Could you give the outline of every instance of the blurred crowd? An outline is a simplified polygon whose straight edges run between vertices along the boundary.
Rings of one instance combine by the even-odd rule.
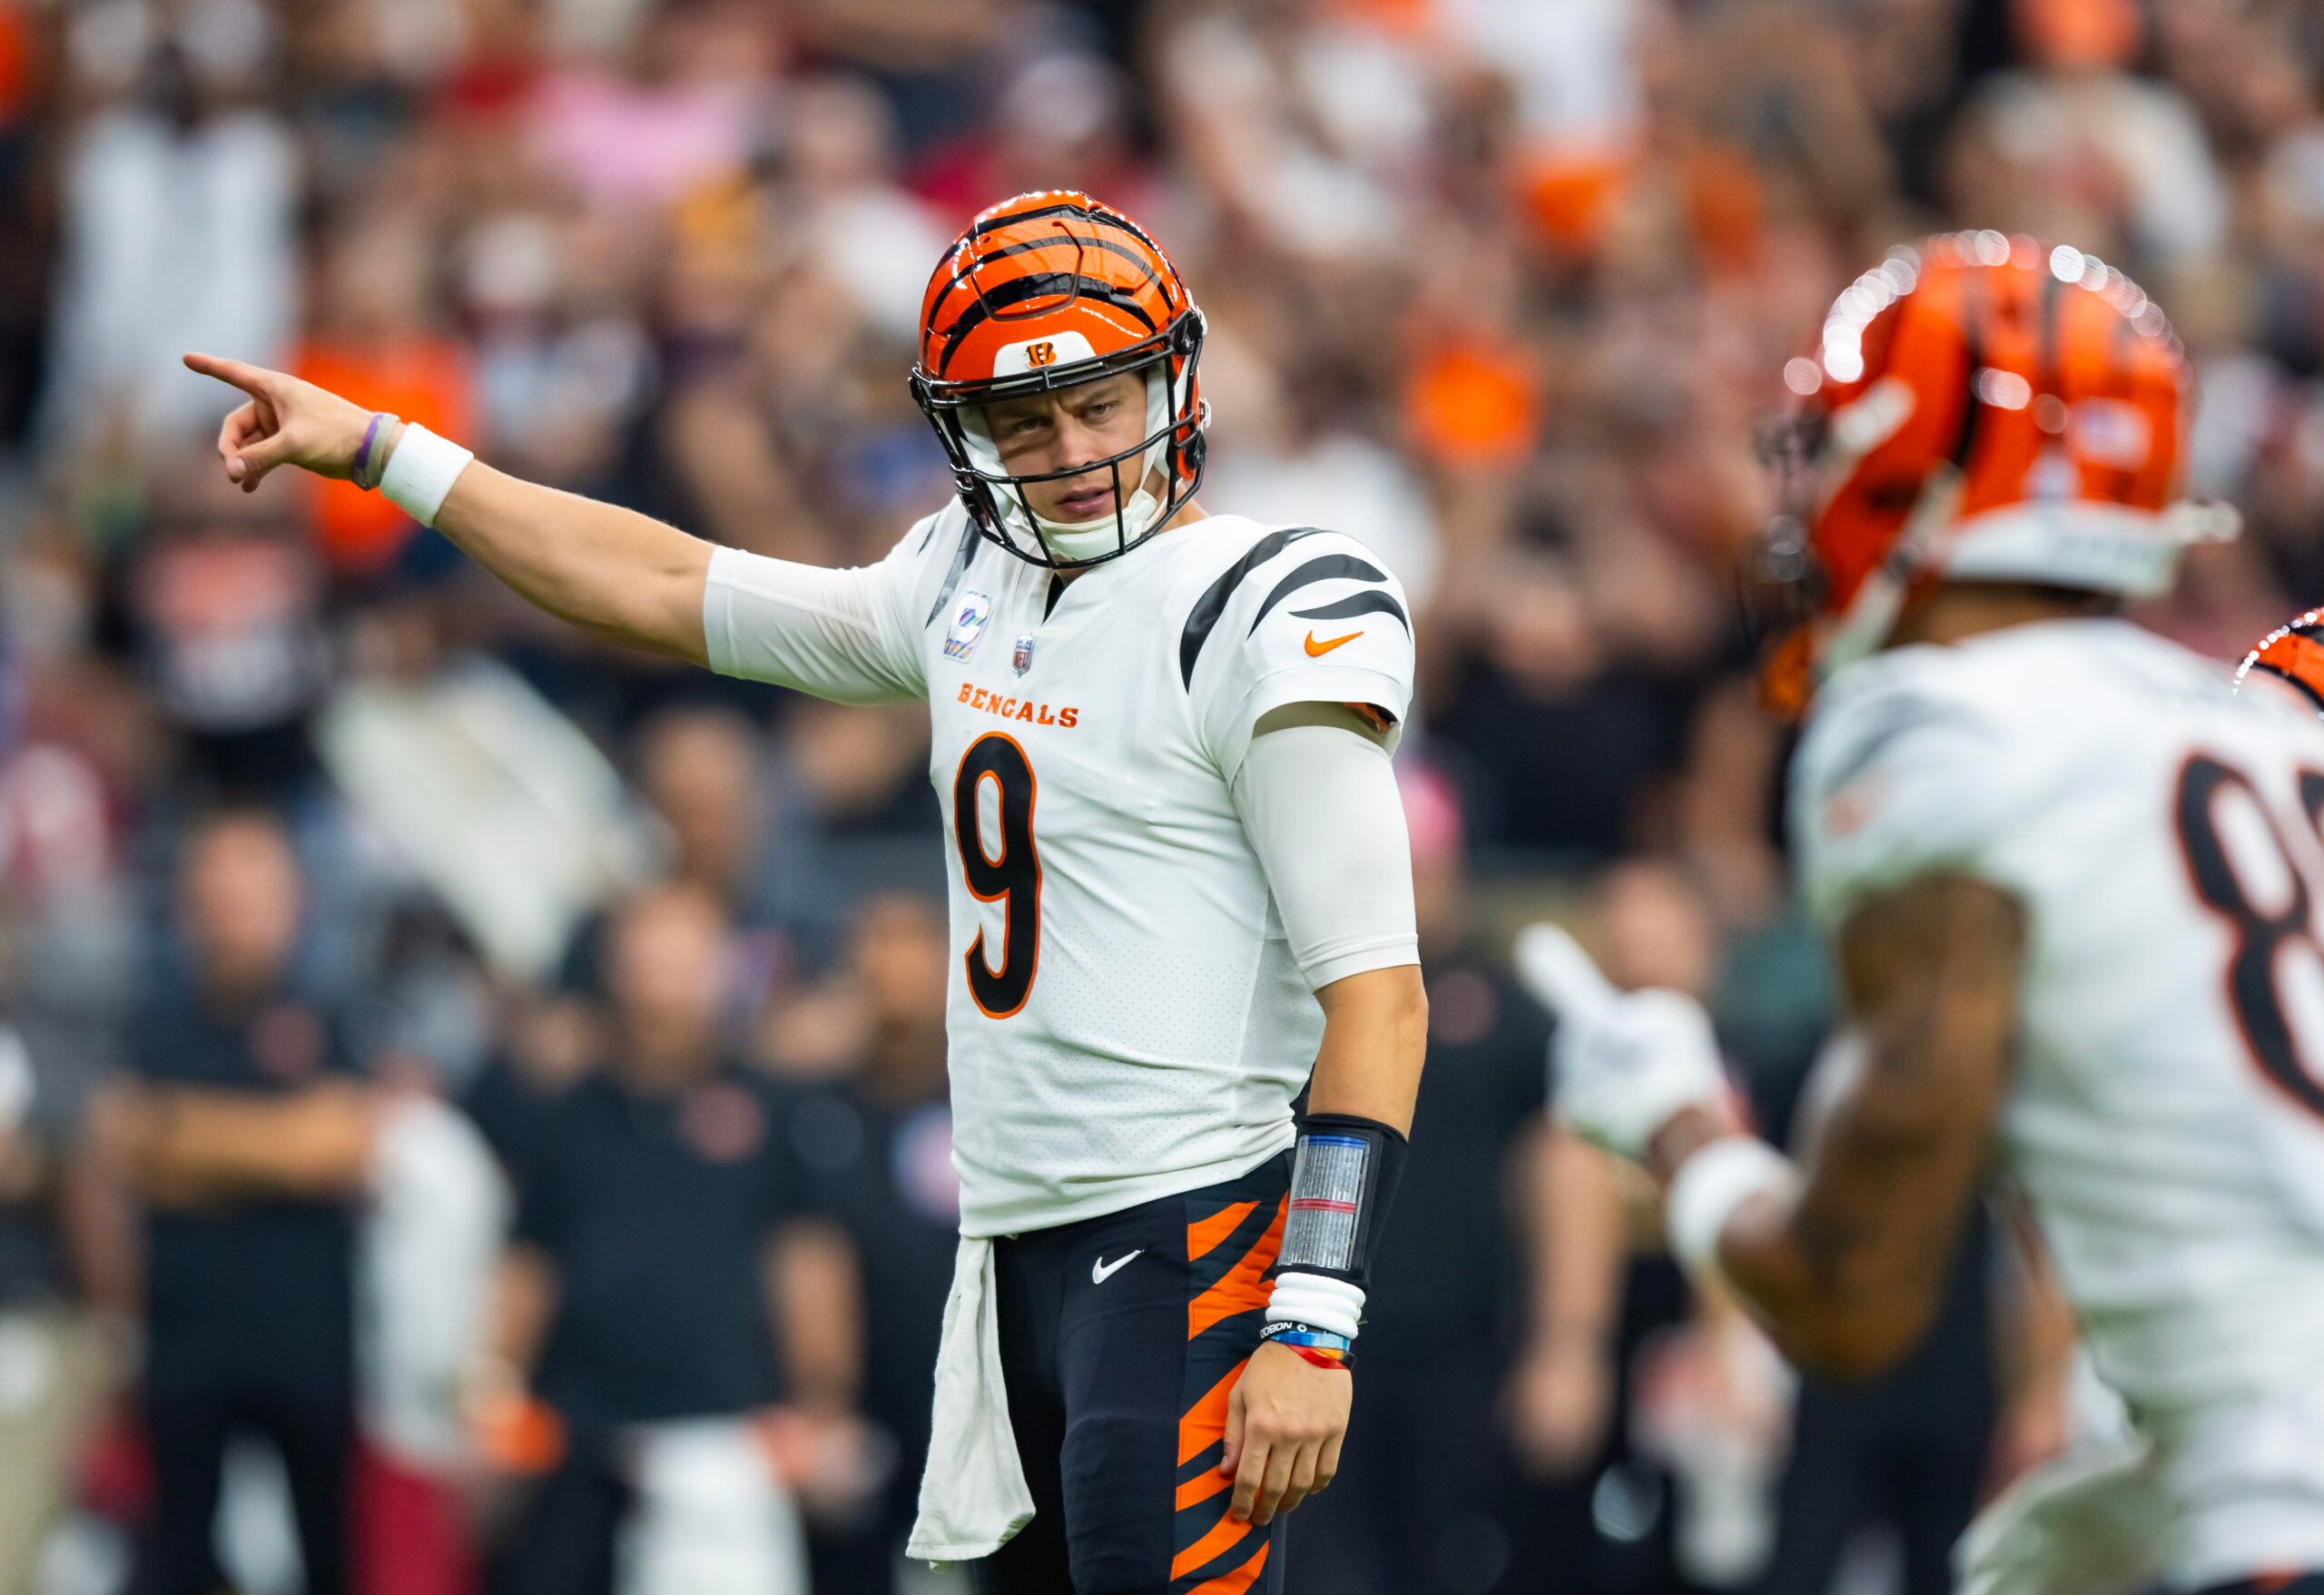
[[[375,496],[288,478],[234,493],[209,447],[230,396],[177,368],[186,348],[281,366],[471,445],[496,464],[761,552],[840,565],[872,560],[951,488],[904,382],[925,274],[976,209],[1022,189],[1079,186],[1131,212],[1169,245],[1208,316],[1212,507],[1354,533],[1398,570],[1417,607],[1422,698],[1403,751],[1433,1023],[1411,1172],[1379,1268],[1346,1473],[1294,1519],[1292,1588],[1351,1595],[1531,1590],[1944,1590],[1944,1546],[1994,1484],[2057,1442],[2055,1326],[1999,1236],[1973,1236],[1945,1322],[1906,1373],[1868,1392],[1797,1388],[1730,1306],[1687,1298],[1629,1188],[1543,1121],[1545,1019],[1501,967],[1506,929],[1544,911],[1580,922],[1616,978],[1702,993],[1764,1123],[1782,1134],[1829,1020],[1825,970],[1788,903],[1778,812],[1787,731],[1760,711],[1728,590],[1769,498],[1754,440],[1832,295],[1894,243],[1945,226],[2024,231],[2106,257],[2170,309],[2201,378],[2192,487],[2241,506],[2245,540],[2201,551],[2149,623],[2223,658],[2324,595],[2324,14],[2294,0],[0,0],[0,1593],[885,1590],[931,1577],[901,1564],[956,1213],[944,1095],[942,869],[921,710],[841,709],[615,652],[527,610]]]

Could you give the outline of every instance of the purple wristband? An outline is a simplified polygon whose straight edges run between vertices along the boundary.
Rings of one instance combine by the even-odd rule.
[[[382,422],[387,418],[384,412],[373,412],[351,468],[350,478],[359,488],[368,491],[378,487],[378,477],[369,475],[370,457]]]

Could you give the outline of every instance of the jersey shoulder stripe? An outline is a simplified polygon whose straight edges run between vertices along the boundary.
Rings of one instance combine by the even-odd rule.
[[[1364,591],[1317,607],[1292,611],[1295,616],[1305,619],[1344,619],[1368,613],[1384,613],[1396,618],[1409,635],[1412,629],[1410,620],[1402,604],[1391,592]]]
[[[1305,561],[1277,584],[1259,606],[1246,635],[1254,634],[1265,616],[1291,594],[1305,586],[1328,579],[1345,578],[1384,583],[1388,579],[1385,572],[1366,560],[1351,555],[1324,555]],[[1295,611],[1305,618],[1313,612]]]
[[[1179,650],[1183,686],[1190,691],[1195,669],[1203,648],[1240,585],[1257,568],[1299,539],[1325,534],[1323,527],[1291,527],[1270,532],[1257,539],[1247,551],[1216,579],[1193,605],[1182,631]]]
[[[1268,615],[1305,588],[1330,581],[1357,581],[1378,586],[1312,609],[1290,610],[1298,618],[1332,620],[1374,612],[1393,615],[1409,637],[1413,626],[1392,577],[1360,544],[1342,534],[1313,527],[1279,528],[1256,537],[1247,549],[1207,586],[1192,606],[1181,633],[1179,653],[1182,684],[1192,693],[1195,672],[1207,643],[1249,578],[1299,540],[1320,536],[1338,541],[1344,551],[1317,554],[1304,560],[1280,577],[1256,605],[1245,636],[1254,636]]]

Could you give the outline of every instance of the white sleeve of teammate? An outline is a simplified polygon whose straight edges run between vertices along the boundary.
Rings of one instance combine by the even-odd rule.
[[[2014,776],[2003,724],[1971,703],[1899,683],[1846,696],[1817,714],[1801,744],[1791,793],[1789,820],[1803,901],[1814,923],[1827,930],[1838,925],[1860,901],[1921,875],[1946,871],[1975,875],[2008,890],[1992,862],[1992,843],[2004,831],[2005,807],[2023,788],[2023,776]]]
[[[1200,643],[1189,678],[1203,746],[1232,786],[1261,717],[1289,704],[1326,703],[1368,705],[1384,717],[1380,731],[1387,751],[1393,751],[1413,695],[1414,659],[1409,609],[1399,584],[1362,545],[1340,533],[1323,532],[1302,535],[1238,577]]]
[[[1272,724],[1254,737],[1231,789],[1235,805],[1265,872],[1295,960],[1313,989],[1370,970],[1418,963],[1411,857],[1404,812],[1387,749],[1353,710],[1320,706],[1290,724]]]
[[[865,704],[919,698],[926,692],[918,629],[909,613],[935,527],[917,527],[878,565],[834,570],[720,546],[713,555],[705,584],[703,618],[709,665],[716,673],[787,686],[834,702]]]

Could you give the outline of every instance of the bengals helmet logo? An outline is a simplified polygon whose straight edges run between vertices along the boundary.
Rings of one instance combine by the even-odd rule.
[[[1047,367],[1055,363],[1057,359],[1057,350],[1054,342],[1047,340],[1032,342],[1026,350],[1026,356],[1029,366],[1034,368]]]
[[[2239,691],[2248,674],[2259,674],[2280,678],[2302,695],[2319,714],[2324,716],[2324,609],[2315,609],[2268,635],[2243,660],[2234,677]]]

